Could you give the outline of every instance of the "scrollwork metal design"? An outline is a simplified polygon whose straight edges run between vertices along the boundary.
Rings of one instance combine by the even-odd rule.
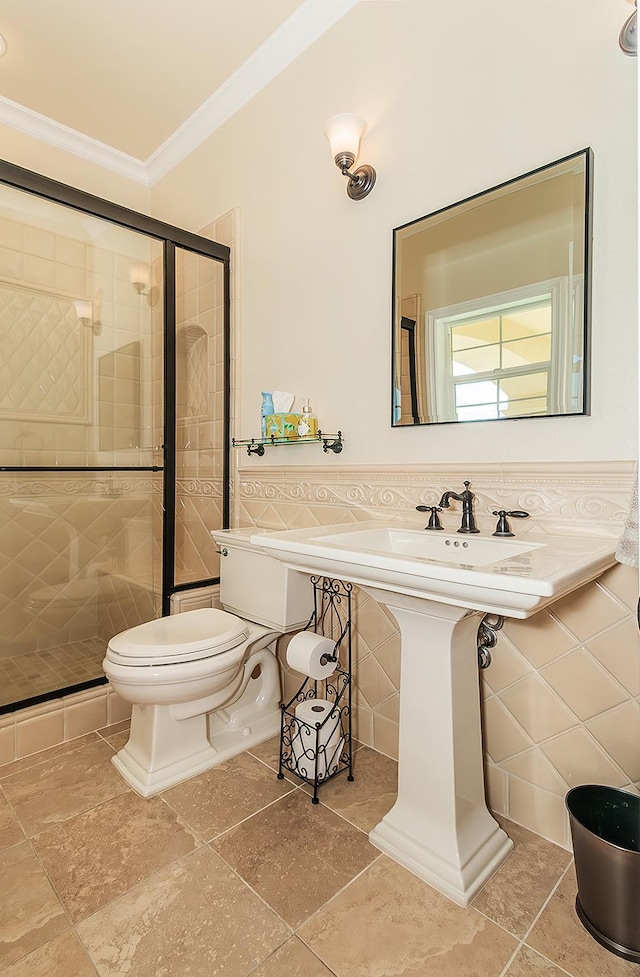
[[[351,662],[352,658],[351,635],[351,612],[352,584],[321,576],[311,576],[311,584],[314,590],[314,609],[306,629],[328,638],[334,643],[333,654],[324,661],[335,661],[336,667],[331,675],[321,681],[307,676],[290,700],[282,705],[282,713],[278,778],[283,780],[286,769],[313,787],[312,803],[317,804],[319,786],[344,771],[348,771],[348,780],[353,781],[351,720],[352,710]],[[319,700],[319,710],[324,716],[317,722],[303,718],[298,713],[300,705],[311,700]]]

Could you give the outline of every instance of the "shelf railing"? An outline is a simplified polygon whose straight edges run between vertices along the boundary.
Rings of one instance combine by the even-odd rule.
[[[343,450],[343,439],[341,430],[334,434],[328,434],[318,431],[317,435],[313,436],[290,438],[278,437],[254,438],[247,440],[232,439],[232,447],[246,447],[248,456],[255,454],[260,457],[264,456],[266,446],[281,445],[291,445],[309,443],[322,443],[324,452],[331,451],[337,454]]]

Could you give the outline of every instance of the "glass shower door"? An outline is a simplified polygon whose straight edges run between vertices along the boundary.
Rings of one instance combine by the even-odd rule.
[[[177,247],[175,253],[175,526],[175,558],[173,590],[187,589],[213,581],[219,576],[219,556],[209,532],[228,524],[225,508],[225,493],[227,448],[225,441],[225,404],[228,390],[227,373],[226,302],[227,286],[224,263],[210,257]]]
[[[114,633],[160,614],[162,569],[163,317],[163,244],[155,238],[5,185],[0,186],[0,621],[0,711],[100,681],[106,643]]]

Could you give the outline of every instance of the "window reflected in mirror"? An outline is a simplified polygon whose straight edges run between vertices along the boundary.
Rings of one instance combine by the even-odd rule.
[[[590,150],[584,151],[394,230],[393,425],[404,425],[588,413],[587,343],[590,227]]]

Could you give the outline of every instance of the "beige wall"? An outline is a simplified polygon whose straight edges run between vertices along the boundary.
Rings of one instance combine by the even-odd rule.
[[[582,228],[575,235],[573,205],[573,183],[581,185],[584,201],[584,175],[565,174],[555,180],[536,184],[520,192],[501,197],[486,207],[478,206],[413,235],[408,233],[401,246],[402,262],[398,262],[399,296],[420,294],[425,312],[568,274],[569,242],[577,244],[571,272],[581,274],[583,270]]]
[[[518,459],[629,458],[636,455],[636,206],[636,64],[616,49],[621,9],[601,0],[541,0],[534,5],[504,0],[450,4],[380,1],[360,3],[191,156],[152,189],[152,203],[157,216],[194,228],[232,207],[240,208],[243,242],[241,436],[259,435],[260,390],[277,388],[310,397],[322,429],[345,431],[344,463],[397,462],[431,458],[441,461],[502,456]],[[391,228],[589,145],[595,150],[595,187],[592,417],[531,419],[501,426],[499,449],[493,424],[429,427],[410,431],[390,430]],[[378,168],[378,182],[371,196],[359,204],[348,200],[322,131],[326,118],[339,111],[358,111],[370,122],[361,157]],[[311,446],[297,449],[295,462],[317,462]],[[282,465],[293,463],[292,452],[282,450]]]
[[[59,182],[112,201],[141,212],[150,212],[150,189],[148,185],[118,174],[85,159],[0,123],[0,155],[3,160],[44,175]]]

